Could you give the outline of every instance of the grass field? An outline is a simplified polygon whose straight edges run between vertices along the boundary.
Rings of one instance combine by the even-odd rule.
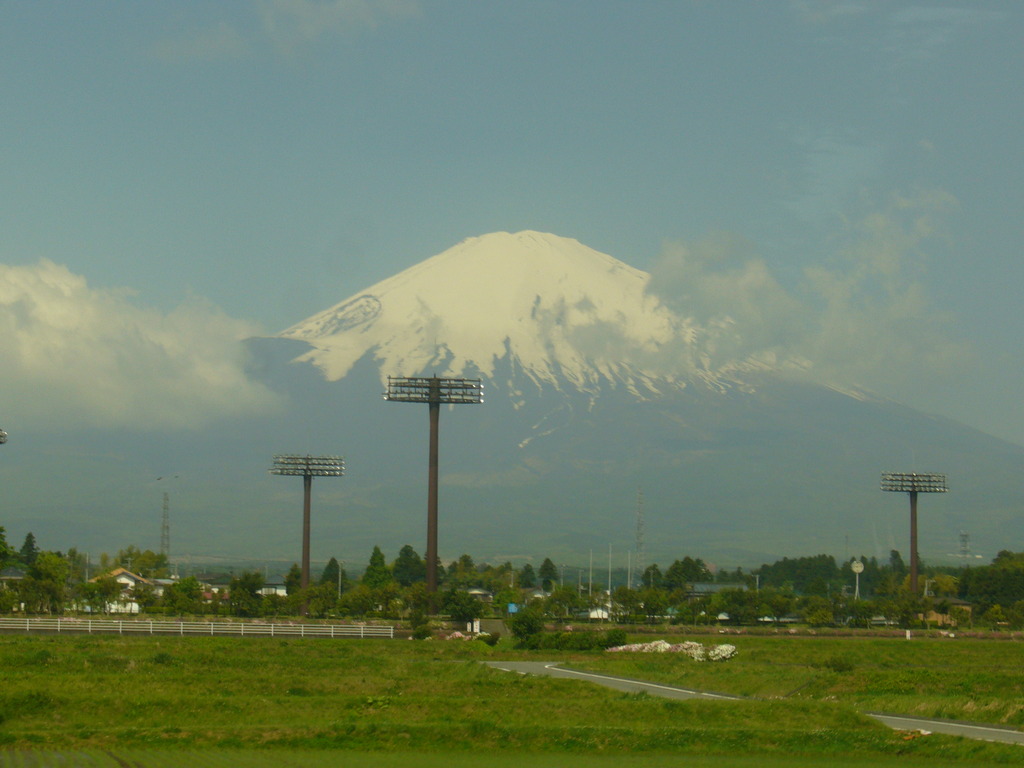
[[[859,713],[871,710],[1020,725],[1024,703],[1024,644],[978,640],[894,640],[874,638],[732,637],[740,652],[731,662],[701,664],[681,656],[543,652],[536,655],[474,641],[328,640],[0,636],[0,766],[87,765],[190,766],[337,765],[342,757],[346,766],[521,765],[524,752],[535,766],[677,765],[700,766],[867,765],[996,765],[1022,762],[1021,748],[936,735],[920,736],[892,731]],[[584,668],[754,697],[751,701],[672,701],[618,693],[579,681],[517,676],[474,663],[481,659],[542,658]]]

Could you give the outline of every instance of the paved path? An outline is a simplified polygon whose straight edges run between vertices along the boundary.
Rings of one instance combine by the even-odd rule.
[[[644,692],[650,695],[674,699],[695,699],[740,700],[745,697],[692,690],[678,687],[597,673],[587,672],[561,667],[559,662],[484,661],[492,668],[523,674],[532,674],[585,680],[620,691],[634,693]],[[1013,729],[944,720],[933,720],[875,713],[865,714],[892,728],[899,730],[933,732],[960,736],[968,738],[1006,743],[1024,744],[1024,733]]]
[[[521,674],[531,674],[565,678],[584,679],[620,691],[632,693],[642,692],[666,698],[679,699],[728,699],[737,700],[743,697],[692,690],[667,685],[596,673],[580,671],[561,667],[559,662],[535,662],[489,661],[484,663],[494,668]]]

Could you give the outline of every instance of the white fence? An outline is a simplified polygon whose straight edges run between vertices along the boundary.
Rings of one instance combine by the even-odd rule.
[[[234,636],[362,638],[394,638],[394,626],[280,624],[248,622],[188,622],[100,619],[54,618],[0,618],[0,632],[9,633],[22,631],[29,632],[80,634],[133,634],[194,636],[199,635]]]

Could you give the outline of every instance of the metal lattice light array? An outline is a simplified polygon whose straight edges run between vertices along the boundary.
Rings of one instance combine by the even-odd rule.
[[[914,473],[884,472],[881,477],[881,490],[893,492],[947,492],[946,475],[938,473]]]
[[[948,491],[945,473],[917,473],[883,472],[881,478],[881,490],[891,492],[904,492],[909,494],[910,506],[910,589],[913,594],[917,595],[918,583],[919,560],[917,542],[918,537],[917,524],[917,498],[919,493],[944,493]]]
[[[483,402],[483,383],[478,379],[445,378],[435,377],[389,377],[386,392],[382,395],[386,401],[424,403],[429,404],[429,419],[430,431],[429,438],[426,573],[427,591],[433,593],[437,591],[438,469],[438,447],[439,413],[441,404],[478,404]]]
[[[293,476],[344,476],[344,459],[336,456],[326,456],[274,455],[273,460],[273,467],[269,470],[270,474]]]
[[[301,588],[309,587],[310,577],[310,514],[312,477],[340,477],[344,475],[344,459],[338,456],[284,455],[274,455],[273,466],[268,470],[272,475],[301,476],[304,482],[303,527],[301,578]]]
[[[383,396],[387,401],[458,404],[478,404],[483,402],[483,385],[481,380],[449,378],[389,377],[387,389]]]

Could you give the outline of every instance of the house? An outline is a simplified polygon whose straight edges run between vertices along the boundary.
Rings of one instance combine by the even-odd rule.
[[[136,574],[123,567],[119,567],[108,573],[92,578],[91,582],[112,578],[120,587],[120,594],[114,602],[105,604],[105,613],[125,613],[136,614],[140,612],[140,607],[135,598],[136,591],[143,589],[151,589],[155,595],[159,596],[162,592],[162,587],[151,580]]]
[[[0,587],[6,587],[11,588],[18,582],[24,579],[26,574],[23,570],[15,566],[9,566],[0,570]]]

